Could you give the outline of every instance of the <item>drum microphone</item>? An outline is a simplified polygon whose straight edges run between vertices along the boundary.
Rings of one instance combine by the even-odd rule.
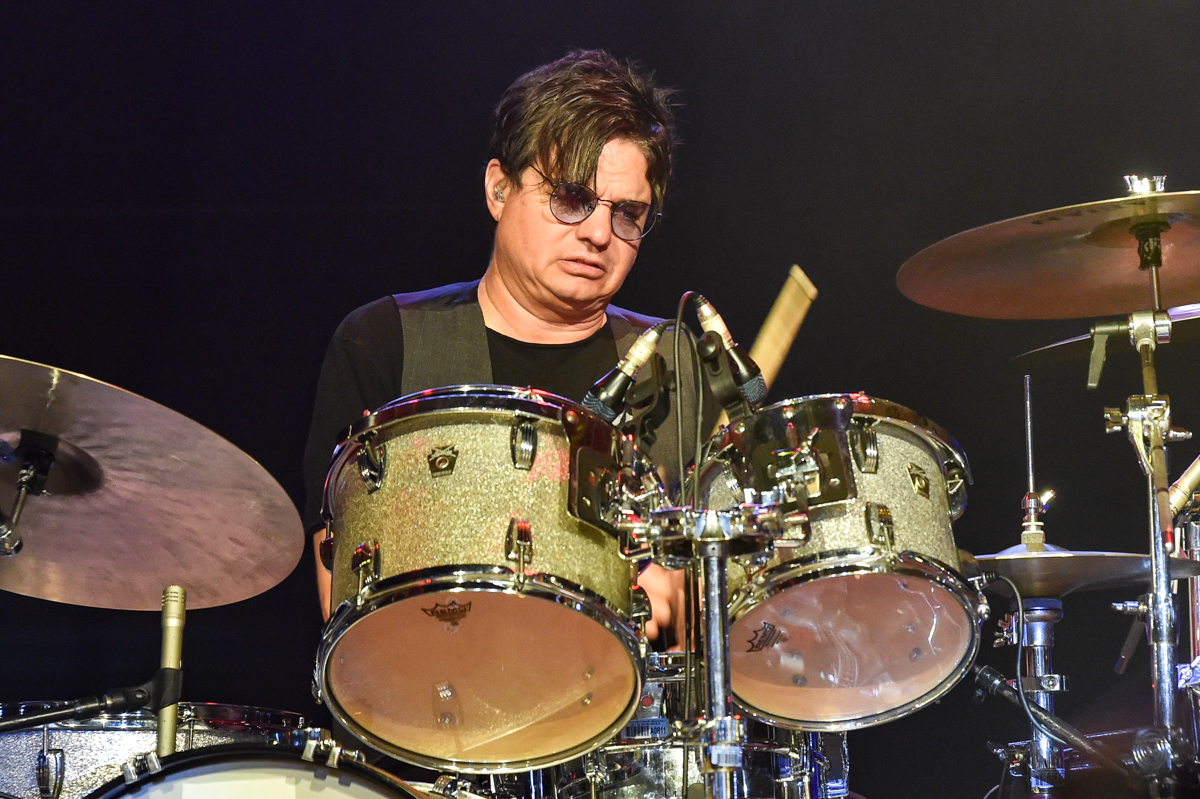
[[[186,614],[186,590],[177,585],[173,585],[165,589],[162,598],[162,638],[160,662],[160,673],[171,674],[178,680],[182,657],[182,637]],[[175,702],[158,708],[157,743],[157,753],[160,757],[175,753],[176,744],[176,726],[178,715],[178,685],[173,696],[166,696],[167,700],[175,698]]]
[[[765,380],[758,365],[736,344],[722,318],[708,300],[697,293],[694,297],[700,325],[705,332],[711,332],[718,335],[730,362],[732,377],[740,392],[751,405],[759,405],[766,397],[768,390]]]
[[[1200,456],[1187,467],[1174,484],[1171,485],[1168,494],[1171,517],[1178,515],[1192,498],[1193,493],[1200,487]]]
[[[601,417],[605,422],[612,423],[624,405],[625,396],[633,382],[634,374],[655,355],[657,343],[668,323],[664,321],[653,326],[642,333],[616,367],[594,384],[582,401],[582,405],[590,411]]]

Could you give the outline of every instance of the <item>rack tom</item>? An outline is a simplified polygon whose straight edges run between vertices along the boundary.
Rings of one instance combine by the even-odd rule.
[[[642,667],[638,636],[630,622],[633,564],[622,557],[616,532],[602,520],[618,479],[619,436],[613,428],[577,404],[544,392],[496,386],[462,386],[434,390],[399,399],[357,423],[337,451],[326,485],[325,508],[331,534],[334,612],[319,650],[316,679],[320,694],[338,720],[369,745],[411,763],[465,773],[517,771],[560,763],[596,747],[626,724],[640,695]]]
[[[876,724],[907,715],[943,695],[965,674],[979,646],[981,594],[963,578],[950,522],[963,512],[969,471],[965,453],[941,428],[906,408],[860,394],[803,397],[773,405],[722,430],[709,445],[717,459],[702,477],[709,507],[737,504],[750,491],[754,496],[790,494],[800,488],[799,514],[807,513],[810,532],[775,547],[768,559],[731,569],[730,632],[732,689],[737,702],[756,718],[781,726],[814,731],[844,730]],[[798,452],[804,452],[807,471],[796,467]]]

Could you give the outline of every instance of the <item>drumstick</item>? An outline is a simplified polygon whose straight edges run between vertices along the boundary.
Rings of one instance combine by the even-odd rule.
[[[793,265],[783,286],[767,315],[750,350],[750,357],[759,367],[768,388],[772,385],[779,373],[801,325],[818,294],[817,288],[798,265]],[[728,423],[728,416],[722,410],[716,429]]]
[[[773,384],[792,345],[799,329],[818,293],[816,287],[798,265],[792,265],[784,285],[767,315],[750,350],[750,356],[759,366],[768,388]]]

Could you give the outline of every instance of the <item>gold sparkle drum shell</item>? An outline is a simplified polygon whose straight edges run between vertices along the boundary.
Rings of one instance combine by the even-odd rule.
[[[703,477],[710,508],[731,503],[747,488],[762,492],[779,487],[782,459],[811,438],[820,477],[810,477],[808,507],[812,535],[795,546],[777,546],[767,561],[730,567],[730,668],[734,699],[752,716],[776,725],[812,731],[837,731],[869,726],[904,716],[941,697],[965,674],[979,647],[982,595],[962,577],[951,522],[964,510],[968,463],[959,445],[934,423],[899,405],[860,394],[805,397],[776,404],[722,431],[710,444],[719,458]]]
[[[325,508],[333,541],[333,613],[318,654],[316,685],[335,717],[361,740],[404,761],[464,773],[518,771],[561,763],[595,748],[626,724],[640,694],[643,667],[638,636],[628,619],[634,565],[621,556],[618,538],[601,518],[618,473],[619,437],[613,428],[577,404],[544,392],[495,386],[462,386],[428,391],[397,400],[357,423],[337,451],[326,485]]]

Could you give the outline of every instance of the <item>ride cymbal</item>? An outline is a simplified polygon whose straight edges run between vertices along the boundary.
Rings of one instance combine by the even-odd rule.
[[[51,458],[44,479],[44,493],[28,495],[11,540],[22,541],[18,553],[0,559],[0,589],[57,602],[110,609],[159,610],[164,586],[175,583],[187,589],[189,609],[219,606],[251,597],[279,584],[294,568],[304,547],[300,518],[286,493],[260,465],[235,446],[194,421],[138,395],[79,374],[0,355],[0,522],[8,519],[23,465]]]
[[[1160,222],[1171,226],[1160,234],[1163,258],[1159,275],[1163,308],[1200,302],[1200,191],[1142,194],[1049,210],[986,225],[951,236],[920,251],[901,266],[896,279],[900,292],[917,303],[940,310],[976,317],[1004,319],[1053,319],[1113,316],[1153,309],[1150,277],[1139,268],[1138,242],[1130,228],[1141,223]]]

